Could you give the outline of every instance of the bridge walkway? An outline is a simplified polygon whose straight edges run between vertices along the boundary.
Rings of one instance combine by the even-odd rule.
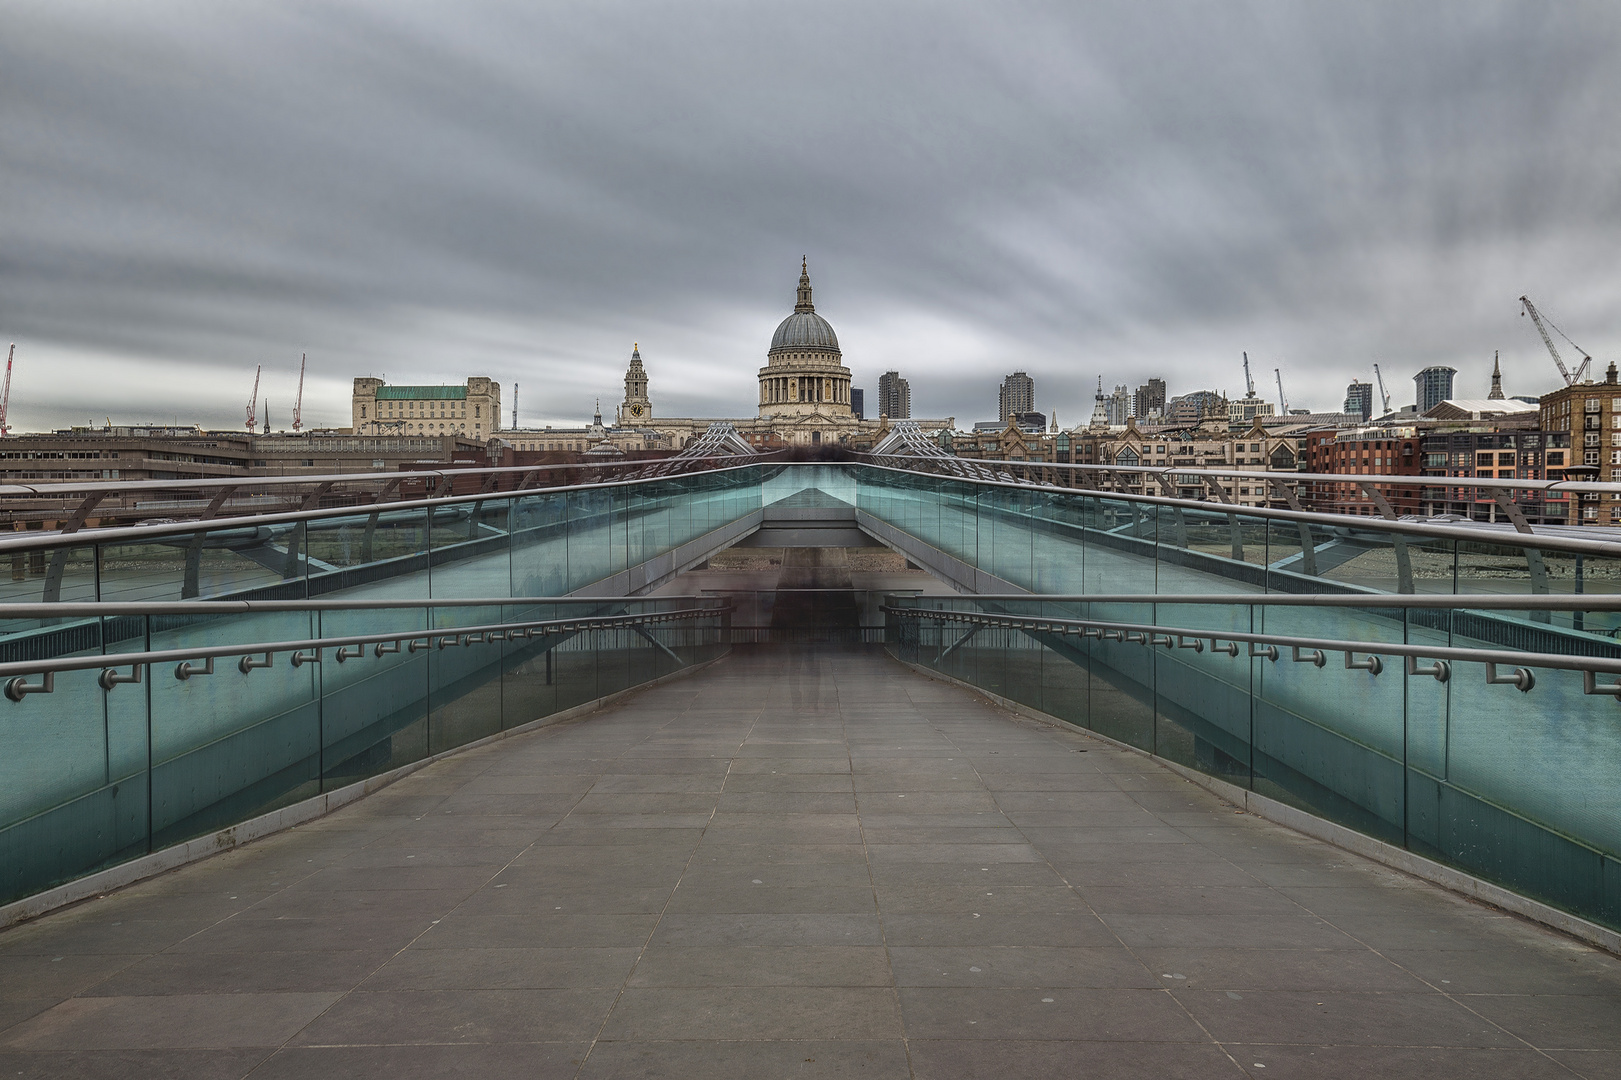
[[[953,686],[913,674],[877,651],[740,650],[694,677],[654,687],[607,712],[459,754],[323,819],[0,934],[0,1076],[333,1077],[998,1077],[1617,1076],[1621,1067],[1621,964],[1584,946],[1239,812],[1139,755],[1010,715]]]

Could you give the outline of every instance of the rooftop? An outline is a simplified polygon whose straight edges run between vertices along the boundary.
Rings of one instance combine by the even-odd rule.
[[[445,400],[465,400],[467,393],[466,386],[385,386],[377,387],[376,398],[380,400],[422,399]]]
[[[1539,405],[1511,398],[1497,399],[1484,399],[1446,399],[1427,410],[1422,416],[1431,419],[1474,419],[1492,416],[1513,415],[1538,412]]]

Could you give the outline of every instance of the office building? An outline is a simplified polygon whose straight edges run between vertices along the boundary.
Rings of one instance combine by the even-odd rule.
[[[1134,395],[1134,416],[1140,419],[1146,419],[1152,415],[1162,415],[1167,401],[1167,389],[1165,380],[1151,377],[1146,383],[1138,387]]]
[[[462,385],[416,386],[395,386],[373,376],[354,379],[352,402],[352,432],[357,435],[463,436],[481,441],[500,428],[501,385],[486,377],[471,377]]]
[[[910,418],[911,413],[909,383],[895,371],[888,371],[879,378],[878,401],[878,412],[892,420]]]
[[[999,390],[999,419],[1004,422],[1016,414],[1033,412],[1035,408],[1035,396],[1034,381],[1025,372],[1017,371],[1005,377]]]
[[[1196,423],[1210,417],[1226,418],[1229,410],[1226,396],[1207,390],[1178,396],[1167,403],[1164,413],[1164,422],[1174,424]]]
[[[1360,417],[1360,422],[1364,423],[1371,419],[1373,407],[1373,387],[1370,382],[1352,381],[1348,386],[1343,411],[1347,414]]]
[[[1132,416],[1132,397],[1127,386],[1118,384],[1105,402],[1106,415],[1111,426],[1124,426]]]
[[[1416,388],[1416,402],[1417,412],[1421,415],[1441,402],[1453,397],[1453,381],[1457,369],[1444,366],[1432,366],[1424,369],[1414,377]]]

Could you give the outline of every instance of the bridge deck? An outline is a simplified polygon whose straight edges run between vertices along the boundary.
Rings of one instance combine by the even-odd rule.
[[[545,730],[443,761],[329,818],[0,934],[0,1076],[389,1076],[673,1077],[1312,1076],[1613,1076],[1621,1074],[1621,966],[1602,954],[1238,812],[1144,759],[1083,737],[1010,717],[964,692],[911,674],[875,652],[739,652],[701,675],[655,688],[589,721]]]

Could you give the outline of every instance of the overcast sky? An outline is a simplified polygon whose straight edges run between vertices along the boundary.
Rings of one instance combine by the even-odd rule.
[[[640,341],[659,415],[750,416],[772,329],[791,310],[801,254],[809,257],[818,310],[834,325],[858,387],[893,367],[910,378],[914,415],[994,418],[999,377],[1020,368],[1036,377],[1038,407],[1084,423],[1095,387],[1164,376],[1173,394],[1208,387],[1241,395],[1243,350],[1271,400],[1279,366],[1293,407],[1338,408],[1347,382],[1380,361],[1395,405],[1413,401],[1412,374],[1429,363],[1459,368],[1457,396],[1485,396],[1493,350],[1501,350],[1509,394],[1547,393],[1559,377],[1516,298],[1525,292],[1602,366],[1621,354],[1621,5],[1612,0],[1304,3],[736,3],[336,2],[0,0],[0,341],[18,342],[11,417],[17,429],[161,419],[240,427],[256,364],[276,427],[288,425],[300,353],[309,353],[305,422],[346,425],[354,375],[437,384],[484,373],[520,390],[521,423],[577,423],[619,399],[631,343]]]

